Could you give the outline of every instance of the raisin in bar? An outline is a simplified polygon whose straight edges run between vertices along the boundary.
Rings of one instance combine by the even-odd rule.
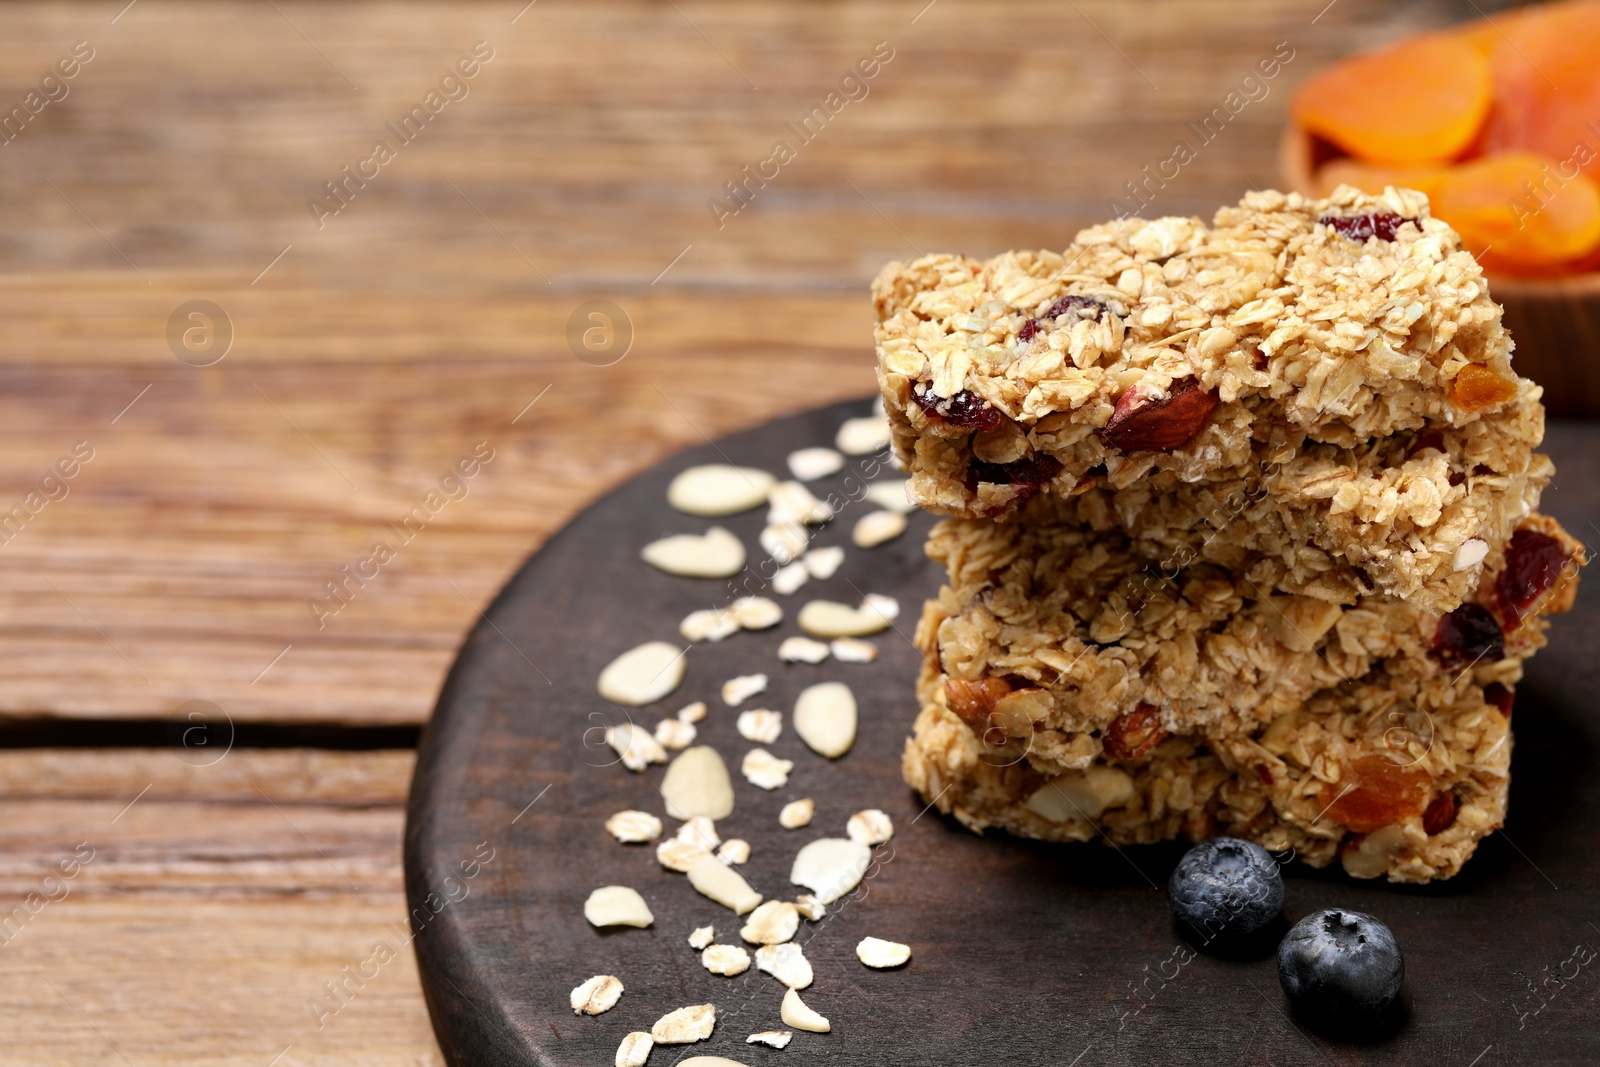
[[[1170,736],[1136,759],[1100,759],[1082,769],[1051,776],[1024,759],[987,750],[933,689],[903,753],[903,777],[929,803],[977,833],[993,827],[1023,837],[1066,843],[1102,839],[1114,846],[1225,834],[1251,840],[1320,868],[1338,860],[1353,876],[1422,883],[1452,876],[1505,817],[1511,745],[1509,691],[1501,686],[1375,676],[1321,692],[1253,734],[1215,740],[1200,732]]]
[[[1263,544],[1250,542],[1251,522],[1235,533],[1253,550],[1269,547],[1293,567],[1300,553],[1353,570],[1352,583],[1403,598],[1431,595],[1428,610],[1447,610],[1459,602],[1458,553],[1473,539],[1498,552],[1514,523],[1534,509],[1550,468],[1532,452],[1543,435],[1540,388],[1511,370],[1511,343],[1476,262],[1418,192],[1394,190],[1376,198],[1343,187],[1325,201],[1271,192],[1250,194],[1207,226],[1193,218],[1129,219],[1084,230],[1065,252],[1010,252],[983,262],[948,254],[888,265],[874,282],[879,379],[899,459],[912,471],[911,491],[920,504],[942,514],[997,519],[1039,494],[1066,497],[1096,489],[1118,492],[1147,482],[1161,495],[1203,495],[1245,480],[1263,491]]]
[[[928,555],[946,567],[948,583],[924,608],[915,637],[924,655],[923,703],[937,687],[951,712],[989,749],[1027,752],[1033,767],[1051,773],[1088,767],[1101,757],[1138,758],[1168,736],[1202,730],[1217,737],[1254,732],[1322,690],[1382,668],[1392,676],[1422,679],[1469,677],[1480,685],[1514,686],[1521,679],[1523,662],[1545,643],[1549,616],[1571,608],[1585,549],[1547,515],[1524,520],[1499,554],[1475,562],[1470,599],[1443,616],[1426,614],[1394,598],[1364,596],[1351,605],[1276,591],[1277,559],[1235,560],[1237,570],[1204,560],[1171,569],[1141,554],[1136,540],[1067,523],[1001,523],[956,519],[937,523],[927,543]]]

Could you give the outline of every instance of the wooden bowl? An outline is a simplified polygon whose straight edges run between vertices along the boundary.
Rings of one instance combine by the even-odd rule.
[[[1562,417],[1600,418],[1600,272],[1560,278],[1530,278],[1489,274],[1490,295],[1504,308],[1504,323],[1515,341],[1515,364],[1517,372],[1545,386],[1543,400],[1549,414]],[[1314,176],[1318,167],[1344,154],[1329,143],[1293,126],[1285,130],[1280,147],[1280,165],[1286,185],[1307,195],[1319,195]]]

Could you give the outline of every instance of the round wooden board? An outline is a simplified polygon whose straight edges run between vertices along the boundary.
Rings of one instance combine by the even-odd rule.
[[[639,476],[587,510],[524,565],[467,639],[422,742],[409,808],[404,868],[421,977],[441,1047],[452,1065],[610,1065],[622,1036],[681,1006],[710,1002],[719,1008],[715,1035],[702,1045],[656,1048],[649,1063],[661,1067],[692,1055],[723,1055],[747,1064],[927,1065],[1266,1064],[1591,1064],[1600,1060],[1600,975],[1596,843],[1600,804],[1593,590],[1586,590],[1519,691],[1512,819],[1452,882],[1418,889],[1352,881],[1338,873],[1290,867],[1285,911],[1290,920],[1327,905],[1369,910],[1392,925],[1407,955],[1407,1019],[1395,1035],[1360,1045],[1327,1041],[1286,1016],[1271,957],[1228,961],[1182,951],[1167,912],[1164,883],[1181,845],[1115,850],[975,836],[924,807],[899,778],[899,754],[915,711],[910,689],[919,658],[909,639],[920,604],[940,580],[920,548],[931,518],[917,514],[906,536],[871,551],[849,547],[849,528],[870,505],[851,502],[814,543],[848,546],[842,571],[785,599],[781,626],[690,649],[684,685],[660,704],[630,712],[646,728],[694,699],[711,706],[699,736],[721,752],[735,774],[736,810],[718,829],[753,846],[745,876],[762,893],[792,899],[788,867],[802,843],[843,833],[846,817],[865,806],[889,811],[898,830],[858,893],[800,935],[817,977],[804,999],[833,1022],[831,1034],[798,1033],[787,1051],[745,1044],[747,1034],[779,1027],[780,984],[754,969],[732,979],[710,975],[685,940],[694,927],[714,923],[720,942],[737,942],[738,919],[656,864],[652,847],[618,845],[601,824],[624,807],[661,812],[659,766],[637,775],[616,764],[596,728],[631,716],[595,694],[596,675],[615,654],[649,639],[673,640],[686,612],[726,601],[728,583],[661,575],[638,560],[639,547],[658,536],[711,525],[667,508],[665,486],[684,467],[723,459],[780,473],[791,449],[830,443],[843,417],[867,413],[866,401],[803,414],[699,448]],[[788,728],[770,750],[796,764],[788,787],[763,793],[737,775],[747,743],[718,692],[724,679],[759,671],[772,678],[767,692],[743,705],[789,711],[800,689],[824,678],[847,681],[861,703],[861,729],[853,751],[832,764],[809,752]],[[865,591],[896,596],[903,612],[875,664],[780,664],[774,651],[811,597],[856,602]],[[1549,442],[1562,474],[1546,505],[1580,537],[1600,518],[1600,427],[1554,427]],[[654,927],[597,932],[581,916],[587,893],[606,883],[638,888],[655,913]],[[627,991],[611,1012],[575,1018],[568,992],[594,974],[619,975]],[[855,960],[854,947],[867,934],[911,944],[913,961],[898,971],[872,972]],[[798,797],[816,798],[816,820],[804,830],[779,829],[778,808]],[[762,510],[719,520],[755,551]],[[853,497],[861,480],[857,461],[814,487]]]

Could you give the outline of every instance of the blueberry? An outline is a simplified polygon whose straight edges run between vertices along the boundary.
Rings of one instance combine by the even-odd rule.
[[[1369,914],[1343,909],[1326,909],[1314,913],[1297,922],[1278,947],[1279,981],[1292,1006],[1310,1017],[1343,1024],[1376,1023],[1395,1001],[1404,978],[1403,954],[1390,928]]]
[[[1169,903],[1176,918],[1206,944],[1217,938],[1238,939],[1262,929],[1280,913],[1285,893],[1278,865],[1264,847],[1232,837],[1216,837],[1194,846],[1182,857],[1169,880]]]

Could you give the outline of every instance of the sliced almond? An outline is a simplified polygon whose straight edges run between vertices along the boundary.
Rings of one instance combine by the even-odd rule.
[[[809,843],[798,852],[791,871],[791,882],[811,890],[822,905],[830,904],[851,892],[860,883],[871,863],[871,849],[864,844],[846,839],[824,838]]]
[[[761,903],[762,897],[736,871],[708,853],[697,860],[687,873],[691,885],[702,894],[742,915],[752,910]]]
[[[776,945],[792,940],[798,930],[799,914],[794,904],[785,901],[769,900],[764,902],[751,912],[744,927],[740,931],[741,938],[746,942],[757,945]]]
[[[675,835],[678,840],[697,845],[709,851],[722,843],[713,821],[705,816],[696,816],[684,822]]]
[[[869,593],[864,596],[860,610],[870,613],[874,613],[890,621],[899,617],[900,607],[896,599],[883,594]]]
[[[748,741],[760,744],[769,744],[775,742],[781,734],[782,726],[782,713],[777,711],[768,709],[754,709],[739,713],[736,723],[739,734]]]
[[[617,1003],[624,990],[623,984],[618,978],[608,975],[596,975],[572,990],[570,996],[570,1004],[575,1014],[599,1015],[609,1010]]]
[[[711,609],[702,609],[691,613],[680,622],[679,633],[687,640],[697,642],[703,641],[716,642],[739,631],[740,625],[739,620],[729,612]]]
[[[665,1045],[694,1043],[709,1038],[714,1030],[716,1011],[714,1005],[707,1003],[678,1009],[658,1019],[652,1027],[651,1035],[655,1043]]]
[[[1481,538],[1471,538],[1464,541],[1458,548],[1454,556],[1453,569],[1458,572],[1467,570],[1478,565],[1488,556],[1489,544]]]
[[[723,684],[721,694],[724,701],[731,706],[736,706],[750,697],[765,691],[769,680],[765,674],[754,674],[734,677]]]
[[[1318,642],[1341,618],[1344,609],[1339,605],[1311,597],[1288,595],[1273,595],[1268,597],[1262,615],[1267,628],[1286,647],[1295,652],[1304,653],[1312,651]]]
[[[607,728],[605,736],[607,742],[627,768],[640,773],[651,763],[661,763],[666,761],[666,751],[651,733],[632,723],[625,723],[617,726]]]
[[[766,502],[776,479],[766,471],[720,464],[692,467],[677,475],[669,485],[668,502],[675,509],[688,514],[706,517],[718,517],[743,512]]]
[[[688,942],[693,949],[702,950],[714,943],[715,937],[714,926],[707,926],[696,928],[688,938]]]
[[[916,505],[911,499],[909,493],[910,482],[906,479],[897,479],[870,483],[863,494],[865,500],[884,510],[904,514],[908,514],[916,509]]]
[[[676,1067],[747,1067],[747,1065],[721,1056],[695,1056],[677,1062]]]
[[[780,811],[779,820],[781,826],[786,829],[797,829],[807,826],[814,816],[815,804],[811,798],[804,798],[787,803]]]
[[[821,1033],[829,1032],[831,1028],[828,1020],[805,1005],[794,988],[789,988],[783,999],[779,1016],[785,1024],[799,1030]]]
[[[834,515],[834,508],[825,501],[820,500],[805,486],[797,481],[786,481],[775,485],[769,495],[769,507],[767,519],[768,524],[787,524],[818,525],[830,521]]]
[[[710,849],[702,844],[675,837],[661,842],[657,847],[656,854],[659,863],[665,868],[684,874],[702,857],[710,854]]]
[[[803,562],[795,561],[783,566],[772,575],[771,582],[773,591],[781,595],[791,595],[807,582],[810,576],[807,567]]]
[[[879,612],[857,608],[833,601],[817,600],[807,603],[800,611],[797,620],[802,630],[815,637],[826,638],[867,636],[887,629],[891,621]]]
[[[827,913],[826,907],[811,894],[799,894],[794,902],[798,913],[809,921],[816,922],[824,918]]]
[[[782,621],[783,613],[782,608],[775,602],[765,597],[747,596],[736,599],[730,606],[729,611],[743,629],[755,631],[768,629]]]
[[[653,923],[653,916],[648,906],[638,892],[628,887],[620,886],[603,886],[593,891],[585,902],[584,913],[587,920],[596,927],[620,926],[647,927]]]
[[[793,1036],[790,1031],[782,1030],[773,1030],[752,1034],[745,1039],[747,1044],[762,1044],[779,1049],[785,1048],[791,1041]]]
[[[702,701],[696,701],[680,709],[675,715],[680,721],[691,724],[700,723],[707,715],[707,705]]]
[[[903,944],[872,937],[865,937],[856,946],[856,953],[861,962],[870,968],[881,969],[901,966],[909,960],[911,954],[909,947]]]
[[[759,545],[774,561],[781,565],[790,564],[798,560],[805,551],[809,536],[803,525],[796,523],[768,523],[758,537]]]
[[[857,547],[870,548],[883,544],[900,536],[907,529],[907,519],[904,513],[883,510],[868,513],[860,518],[852,529],[851,540]]]
[[[841,426],[836,435],[835,446],[846,455],[866,455],[881,451],[888,447],[890,440],[890,428],[886,417],[879,415],[847,419]]]
[[[654,1041],[650,1034],[645,1032],[631,1032],[625,1036],[618,1049],[614,1061],[615,1067],[644,1067],[653,1048]]]
[[[775,790],[787,784],[788,777],[794,766],[793,762],[775,757],[765,749],[757,748],[746,754],[741,765],[742,774],[750,783],[764,790]]]
[[[773,976],[792,990],[810,987],[814,979],[812,967],[805,957],[800,945],[791,943],[760,946],[755,953],[755,961],[758,969]]]
[[[656,740],[667,750],[680,750],[693,743],[697,734],[696,726],[676,718],[658,721],[653,733]]]
[[[870,846],[886,843],[893,835],[893,826],[891,818],[884,812],[878,809],[866,809],[855,813],[847,820],[847,835],[853,841]]]
[[[734,809],[734,796],[728,771],[720,755],[710,746],[701,745],[688,748],[675,757],[667,769],[660,790],[664,800],[666,814],[674,819],[687,820],[699,814],[714,820],[726,818]]]
[[[749,842],[743,839],[735,838],[725,842],[718,848],[716,855],[719,860],[725,863],[733,865],[742,865],[749,861],[751,850]]]
[[[732,977],[747,971],[751,964],[751,957],[745,948],[735,945],[718,945],[714,944],[704,949],[701,954],[702,965],[713,974]]]
[[[746,561],[746,552],[743,544],[736,535],[721,527],[712,527],[703,534],[682,534],[669,536],[647,544],[641,551],[641,558],[658,569],[677,576],[704,578],[730,577],[743,569]]]
[[[845,457],[839,452],[833,449],[824,447],[813,447],[798,450],[789,454],[787,458],[787,465],[794,478],[802,482],[811,481],[836,473],[844,467]]]
[[[653,641],[638,646],[619,656],[603,669],[598,679],[598,691],[605,699],[624,706],[642,706],[653,702],[673,692],[682,681],[686,667],[684,650],[667,642]]]
[[[780,659],[786,662],[802,662],[814,664],[824,661],[830,654],[830,648],[828,644],[805,637],[796,635],[785,639],[779,646],[778,654]]]
[[[876,661],[880,650],[874,643],[856,638],[837,638],[831,642],[831,652],[838,661],[850,663],[866,663]]]
[[[621,843],[643,843],[652,841],[659,837],[663,828],[661,820],[651,813],[635,810],[624,810],[613,815],[605,822],[605,829]]]
[[[825,682],[808,687],[797,698],[792,718],[795,731],[812,750],[828,758],[837,758],[848,752],[855,739],[857,727],[857,705],[849,686],[836,682]]]
[[[1072,771],[1047,782],[1029,797],[1023,807],[1053,822],[1074,820],[1093,821],[1109,808],[1121,806],[1134,798],[1136,791],[1133,778],[1119,768],[1095,764],[1081,771]]]
[[[844,563],[845,553],[843,547],[832,546],[809,549],[803,558],[804,567],[810,576],[819,580],[826,580],[832,577]]]

